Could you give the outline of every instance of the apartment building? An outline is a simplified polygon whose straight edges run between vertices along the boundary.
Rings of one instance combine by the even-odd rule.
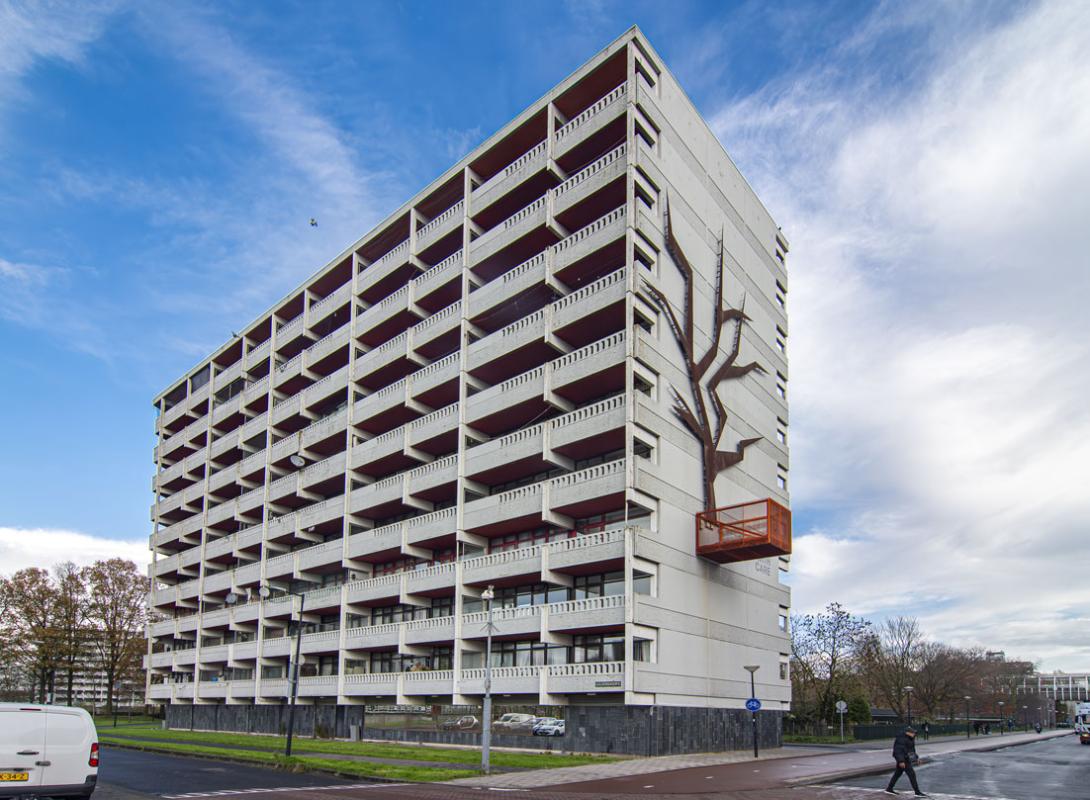
[[[775,742],[789,698],[787,624],[790,592],[780,581],[790,549],[785,238],[641,31],[631,29],[266,312],[157,397],[150,606],[159,619],[148,627],[149,702],[170,704],[168,719],[208,726],[274,726],[289,693],[293,622],[302,613],[301,723],[343,731],[373,706],[479,706],[484,691],[487,587],[495,587],[492,692],[504,705],[566,708],[576,748],[644,752],[746,745],[751,665],[762,702],[761,737]],[[664,745],[664,725],[698,732]]]

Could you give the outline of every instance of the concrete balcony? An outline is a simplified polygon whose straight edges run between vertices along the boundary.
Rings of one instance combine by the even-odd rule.
[[[275,580],[294,577],[295,567],[295,553],[287,553],[267,559],[265,566],[266,578],[269,580]]]
[[[453,403],[407,424],[406,447],[423,450],[435,456],[457,449],[456,432],[458,422],[458,403]],[[454,442],[445,442],[449,438],[454,438]]]
[[[458,378],[459,353],[455,352],[418,370],[409,377],[408,391],[411,402],[435,408],[444,406],[457,399],[457,391],[456,382]]]
[[[532,177],[546,168],[548,156],[548,142],[542,141],[474,190],[472,194],[472,205],[475,211],[487,208]]]
[[[313,384],[307,387],[303,393],[303,408],[310,409],[321,404],[338,393],[343,393],[348,385],[349,366],[345,365],[337,370],[319,379]]]
[[[189,633],[194,633],[198,630],[199,624],[199,619],[198,614],[194,613],[180,618],[176,622],[178,635]]]
[[[502,252],[535,230],[545,226],[549,218],[548,196],[543,196],[523,208],[483,234],[470,245],[470,264],[475,267],[489,262]]]
[[[499,533],[513,531],[524,526],[535,526],[544,516],[542,483],[536,483],[468,502],[465,506],[463,518],[465,531],[474,532],[489,529]]]
[[[401,269],[408,266],[410,262],[410,244],[407,239],[368,266],[356,278],[356,294],[363,294],[370,288],[383,283]]]
[[[343,540],[338,539],[303,549],[297,552],[297,561],[296,570],[298,574],[336,564],[339,568],[344,546]]]
[[[338,630],[331,630],[305,634],[303,635],[300,645],[302,653],[307,654],[336,652],[339,648],[340,636],[341,632]]]
[[[195,577],[202,559],[200,547],[193,547],[178,554],[178,566],[181,573]]]
[[[582,112],[557,129],[555,133],[554,157],[559,157],[568,152],[583,141],[626,112],[628,85],[626,81],[612,90]]]
[[[160,652],[158,653],[151,653],[149,661],[149,666],[153,668],[168,668],[172,666],[173,662],[173,652]]]
[[[299,680],[298,695],[302,697],[336,697],[338,693],[338,683],[339,677],[335,675],[321,675],[317,676],[302,676]]]
[[[627,169],[626,145],[622,144],[567,179],[554,189],[550,190],[553,194],[554,214],[559,216],[613,182],[625,178]]]
[[[585,226],[573,232],[552,246],[553,266],[554,270],[559,273],[609,244],[624,236],[627,223],[627,207],[622,206],[613,210]]]
[[[449,696],[453,694],[454,684],[454,672],[450,670],[425,670],[421,671],[401,673],[401,681],[402,695],[408,697]]]
[[[579,694],[612,692],[624,692],[625,662],[598,662],[575,664],[553,665],[547,667],[546,689],[549,694]]]
[[[343,691],[346,696],[397,696],[398,692],[399,678],[400,673],[360,673],[344,675]]]
[[[212,423],[213,427],[218,427],[226,420],[233,415],[239,412],[241,405],[241,394],[236,394],[232,397],[222,402],[217,402],[213,410],[212,417]]]
[[[274,427],[281,425],[292,417],[302,415],[304,407],[304,393],[298,393],[278,400],[273,403],[271,418],[271,422]]]
[[[405,474],[397,474],[354,490],[351,495],[349,510],[350,514],[357,514],[365,517],[378,516],[389,516],[384,511],[396,508],[405,498],[406,478]]]
[[[173,663],[175,668],[191,666],[195,665],[196,661],[196,649],[182,650],[174,651]]]
[[[454,638],[454,616],[428,618],[410,621],[402,624],[402,635],[401,644],[410,645],[436,645],[452,642]]]
[[[346,323],[338,329],[318,340],[304,351],[303,368],[308,369],[312,368],[325,358],[347,346],[351,337],[351,326]],[[349,288],[345,285],[344,289]]]
[[[261,657],[266,658],[272,658],[287,657],[292,653],[294,645],[294,638],[286,635],[273,638],[266,638],[261,642],[260,651]]]
[[[460,228],[463,222],[465,205],[464,200],[460,200],[436,216],[416,231],[416,249],[418,253],[425,251],[428,247]]]
[[[405,579],[404,586],[404,592],[411,595],[430,596],[449,594],[449,590],[453,588],[456,575],[456,563],[448,562],[402,573]]]
[[[231,612],[231,624],[249,624],[257,621],[260,616],[260,602],[255,601],[234,607]],[[260,565],[253,565],[258,567],[257,576],[253,581],[247,581],[251,586],[256,586],[260,577]],[[241,571],[241,570],[236,571],[236,579]]]
[[[491,670],[492,690],[493,697],[497,694],[524,695],[539,695],[541,686],[541,671],[544,667],[536,666],[515,666],[511,667],[495,667]],[[465,695],[484,695],[485,668],[463,669],[458,684],[459,693]]]
[[[348,558],[366,560],[389,560],[399,556],[404,535],[403,531],[404,523],[394,523],[394,524],[350,535],[348,545]]]
[[[257,487],[239,496],[235,502],[238,515],[248,515],[260,516],[260,514],[265,502],[265,487]]]
[[[471,426],[487,431],[490,418],[503,419],[506,414],[520,406],[530,406],[543,410],[545,398],[557,393],[562,397],[577,397],[594,393],[601,394],[601,385],[604,375],[615,373],[619,386],[623,388],[623,367],[625,356],[625,332],[621,331],[559,357],[539,367],[472,395],[467,401],[466,418]],[[583,389],[584,384],[594,383],[595,390]]]
[[[567,454],[578,455],[576,445],[588,440],[613,433],[623,447],[623,431],[625,423],[625,395],[620,395],[571,412],[535,426],[523,429],[473,447],[467,451],[465,473],[468,478],[489,482],[497,482],[516,465],[526,464],[528,469],[547,468],[550,451],[563,456]]]
[[[513,637],[524,638],[540,634],[542,625],[541,609],[546,606],[522,606],[516,607],[495,609],[493,613],[494,637]],[[485,611],[463,614],[461,631],[462,639],[485,639],[487,635],[486,627],[489,614]]]
[[[207,401],[211,393],[211,383],[205,383],[204,385],[191,391],[186,401],[187,408],[192,412],[199,406]]]
[[[242,393],[242,404],[247,407],[255,402],[260,397],[267,395],[269,388],[269,376],[265,375],[256,381],[245,387]]]
[[[353,380],[364,385],[371,385],[394,382],[405,375],[396,375],[398,371],[406,373],[426,364],[426,360],[417,355],[413,349],[410,329],[368,352],[363,357],[356,360],[354,367]],[[387,376],[398,376],[393,380],[388,380]]]
[[[241,531],[234,535],[234,548],[233,555],[237,558],[244,558],[246,551],[256,548],[261,542],[263,534],[261,525],[257,524]]]
[[[306,314],[306,326],[312,328],[318,325],[339,309],[348,304],[352,296],[352,288],[351,283],[345,283],[323,298],[310,304]]]
[[[289,682],[285,679],[262,679],[257,685],[257,696],[262,698],[271,699],[282,699],[289,697],[290,687]]]
[[[553,633],[584,634],[614,630],[624,625],[626,608],[624,595],[588,598],[542,606],[548,610],[546,628]]]
[[[228,697],[232,699],[251,699],[255,697],[255,682],[252,678],[251,680],[233,680],[228,682]]]
[[[413,327],[413,349],[424,358],[433,359],[448,354],[453,349],[457,348],[461,317],[462,301],[457,301],[422,320]]]
[[[406,495],[428,502],[436,502],[442,499],[454,498],[458,474],[457,465],[457,453],[416,468],[405,474],[405,491]]]
[[[202,529],[202,520],[200,516],[194,516],[160,530],[152,535],[152,547],[157,548],[176,542],[184,542],[190,545],[196,545],[200,542],[192,540],[193,535]]]
[[[419,516],[405,521],[405,543],[414,546],[427,546],[454,535],[457,525],[457,510],[455,506]]]
[[[173,692],[175,700],[191,700],[194,696],[194,683],[177,683],[173,685]]]
[[[148,628],[149,636],[153,638],[176,635],[176,621],[171,618],[149,623]]]
[[[627,472],[625,459],[620,459],[615,461],[594,466],[566,475],[560,476],[549,481],[549,503],[552,510],[575,516],[586,516],[604,511],[624,498]]]
[[[229,591],[232,587],[233,572],[230,570],[220,572],[214,573],[207,573],[204,579],[203,590],[204,594],[210,594],[223,591]]]
[[[237,643],[230,645],[230,661],[238,662],[241,661],[251,661],[257,658],[259,647],[259,641],[253,641]]]
[[[285,384],[301,375],[304,353],[300,352],[288,360],[278,365],[271,373],[273,390],[280,390]]]
[[[147,695],[150,700],[165,700],[169,701],[172,697],[172,689],[173,685],[168,683],[162,683],[158,684],[152,684],[148,689]]]
[[[309,527],[318,525],[342,517],[344,513],[344,496],[336,496],[309,506],[299,511],[295,514],[297,525],[296,530],[304,530]]]
[[[206,524],[209,526],[214,526],[226,521],[236,518],[238,511],[238,504],[237,500],[233,499],[211,507],[208,511],[206,517]]]
[[[529,582],[544,580],[544,570],[561,571],[574,569],[584,569],[594,565],[603,565],[601,571],[607,571],[606,566],[611,567],[624,559],[624,529],[616,529],[581,535],[543,545],[502,551],[462,561],[462,579],[466,585],[482,585],[522,577]]]
[[[463,263],[463,250],[459,250],[431,267],[411,281],[412,288],[411,292],[418,302],[427,300],[431,295],[449,285],[452,281],[460,280]]]
[[[305,324],[304,313],[299,315],[277,328],[275,336],[277,350],[295,341],[305,334],[304,325]]]
[[[401,623],[386,624],[348,629],[345,633],[345,648],[349,650],[395,649],[399,643]]]
[[[160,431],[180,419],[186,413],[186,405],[184,399],[162,413],[158,418],[157,423],[157,427]]]
[[[298,435],[304,449],[310,448],[338,434],[343,435],[347,427],[347,410],[342,410],[312,423],[302,430]]]
[[[402,578],[400,574],[389,574],[346,584],[345,603],[364,605],[379,605],[389,601],[394,601],[401,596]]]
[[[244,366],[247,371],[251,370],[267,360],[269,355],[271,342],[267,340],[252,349],[244,356],[243,360]]]
[[[230,645],[217,645],[209,647],[202,647],[199,652],[200,664],[215,664],[226,663],[230,654]]]
[[[242,366],[242,362],[238,361],[233,364],[228,366],[215,375],[213,379],[213,390],[217,393],[226,387],[232,382],[241,376]]]

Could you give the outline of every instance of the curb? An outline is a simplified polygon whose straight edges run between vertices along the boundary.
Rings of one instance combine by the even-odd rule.
[[[300,769],[289,769],[280,764],[245,759],[229,755],[219,756],[201,753],[190,753],[161,749],[151,746],[102,742],[107,747],[155,753],[186,758],[196,758],[227,763],[232,763],[290,773],[321,774],[356,780],[362,782],[370,782],[386,784],[405,784],[428,785],[440,782],[426,781],[415,781],[375,776],[369,776],[318,768],[314,768],[299,764]],[[307,787],[300,787],[301,792]]]
[[[854,769],[799,778],[785,781],[788,786],[800,786],[820,784],[855,777],[862,777],[890,773],[893,769],[887,765],[882,767],[861,767]],[[1014,742],[1009,744],[1005,742],[990,742],[986,745],[932,756],[921,756],[919,764],[925,764],[963,753],[993,752],[999,750],[1021,746],[1064,737],[1060,733],[1035,739],[1030,739]]]

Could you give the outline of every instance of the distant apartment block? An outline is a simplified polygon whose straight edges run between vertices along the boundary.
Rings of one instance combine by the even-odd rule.
[[[484,691],[485,587],[494,586],[493,692],[503,703],[568,707],[581,715],[585,750],[606,746],[596,733],[620,712],[649,737],[658,719],[723,719],[748,734],[749,665],[755,665],[763,737],[778,737],[778,715],[789,706],[788,590],[780,581],[790,549],[785,238],[645,37],[634,27],[267,311],[157,397],[150,607],[159,618],[148,627],[149,701],[180,706],[282,705],[289,694],[290,622],[303,604],[301,702],[331,716],[338,730],[366,705],[479,705]]]

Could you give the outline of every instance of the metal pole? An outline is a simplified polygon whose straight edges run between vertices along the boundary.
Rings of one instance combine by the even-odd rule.
[[[757,711],[751,712],[752,721],[753,743],[754,758],[759,758],[758,747]],[[755,698],[755,670],[750,670],[751,682],[751,697]]]
[[[493,620],[493,591],[490,585],[487,591],[487,618],[485,672],[482,729],[482,769],[485,775],[490,774],[491,720],[492,716],[491,687],[491,652]]]
[[[966,708],[966,719],[967,739],[971,739],[971,728],[969,716],[970,711],[969,706],[970,699],[967,695],[965,698]]]
[[[295,637],[295,649],[294,664],[289,664],[291,687],[285,754],[286,758],[291,756],[294,722],[299,676],[299,667],[301,644],[301,631],[303,620],[303,611],[305,603],[305,594],[298,594],[300,601],[299,618],[296,624]]]
[[[844,743],[845,738],[844,737],[844,711],[839,712],[840,716],[840,737],[841,743]]]

